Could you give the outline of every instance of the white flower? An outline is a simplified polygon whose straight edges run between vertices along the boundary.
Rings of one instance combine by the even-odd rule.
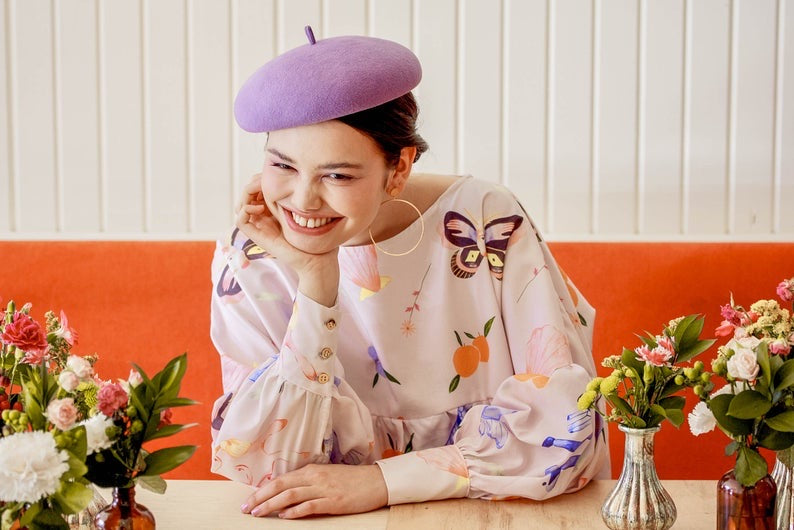
[[[726,347],[735,351],[742,349],[748,349],[753,350],[760,344],[761,340],[753,336],[747,335],[740,337],[736,337],[728,342],[726,345]]]
[[[76,376],[82,380],[90,378],[94,372],[92,366],[88,361],[81,357],[73,355],[70,355],[67,360],[66,369],[70,370],[75,373]]]
[[[54,493],[59,489],[61,476],[69,469],[67,452],[57,449],[54,439],[50,432],[33,431],[14,434],[0,439],[0,501],[34,503]]]
[[[128,379],[129,385],[134,388],[141,384],[143,381],[141,374],[137,370],[131,369]]]
[[[68,392],[72,392],[74,390],[79,386],[80,380],[74,372],[68,370],[64,370],[58,377],[58,382],[61,387]]]
[[[716,425],[716,420],[713,414],[705,402],[699,402],[689,414],[688,419],[690,430],[693,435],[697,436],[712,431]]]
[[[63,431],[71,429],[77,418],[78,412],[76,407],[72,398],[65,398],[52,400],[47,407],[45,413],[45,417],[57,428]]]
[[[113,443],[108,437],[106,433],[106,428],[114,426],[113,421],[102,413],[99,413],[92,417],[79,423],[84,426],[86,430],[87,448],[87,454],[91,454],[109,448]]]
[[[756,377],[759,371],[759,367],[756,354],[753,350],[743,348],[735,349],[734,355],[727,361],[728,374],[733,378],[748,381],[753,381]]]

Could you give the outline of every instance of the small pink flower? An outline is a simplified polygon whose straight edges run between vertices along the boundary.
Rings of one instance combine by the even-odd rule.
[[[668,350],[673,354],[675,353],[675,349],[673,340],[666,336],[657,336],[656,339],[658,346]]]
[[[45,333],[40,324],[28,315],[21,312],[16,312],[11,323],[6,324],[3,332],[0,336],[0,342],[8,345],[12,345],[27,353],[39,353],[44,351],[48,346]]]
[[[791,348],[787,341],[784,339],[779,339],[770,343],[769,347],[769,351],[774,354],[783,355],[788,354]]]
[[[161,412],[160,421],[158,425],[158,429],[168,425],[172,424],[172,412],[169,407]]]
[[[741,317],[739,312],[734,309],[730,304],[726,304],[721,307],[721,314],[724,320],[734,325],[739,325]]]
[[[100,389],[97,395],[98,402],[97,406],[100,411],[110,418],[119,409],[126,406],[128,401],[128,395],[120,384],[116,383],[105,383]]]
[[[794,278],[790,279],[784,280],[779,283],[777,287],[776,291],[779,297],[784,301],[790,302],[794,300]]]
[[[75,390],[80,384],[80,380],[78,376],[73,372],[68,370],[64,370],[58,377],[58,382],[61,387],[68,392]]]
[[[130,387],[134,388],[141,384],[143,381],[141,374],[137,370],[131,369],[127,380],[130,386]]]
[[[734,331],[735,326],[728,320],[723,320],[719,327],[715,328],[715,335],[720,337],[724,337],[732,335]]]
[[[741,325],[746,326],[752,323],[754,323],[759,319],[760,315],[753,311],[749,311],[745,314],[741,316]]]
[[[48,365],[49,357],[49,347],[44,350],[40,350],[32,351],[27,352],[21,360],[22,363],[32,365],[39,365],[43,363]]]
[[[74,424],[77,418],[77,409],[72,398],[65,398],[51,401],[46,410],[45,414],[48,420],[57,428],[63,431],[69,430]]]
[[[669,361],[673,356],[673,352],[661,346],[651,349],[647,345],[643,345],[634,349],[638,360],[644,361],[652,365],[657,367],[669,365]]]
[[[65,313],[61,310],[59,319],[60,327],[57,331],[54,332],[54,335],[63,338],[71,346],[75,346],[78,341],[78,335],[76,331],[69,326],[67,317]]]

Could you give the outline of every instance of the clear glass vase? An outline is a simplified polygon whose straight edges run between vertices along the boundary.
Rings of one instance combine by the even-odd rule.
[[[776,526],[777,530],[794,530],[794,512],[792,509],[794,498],[794,474],[792,471],[792,464],[794,464],[794,447],[775,452],[776,458],[775,465],[772,472],[772,477],[777,485],[777,493],[775,513],[776,513]]]
[[[619,424],[619,429],[626,434],[623,469],[615,487],[603,503],[600,513],[606,526],[613,530],[665,530],[671,527],[676,520],[677,512],[674,502],[659,480],[655,467],[654,454],[654,436],[661,428],[634,429]]]
[[[717,530],[773,530],[775,526],[775,510],[776,488],[775,483],[771,476],[767,475],[761,479],[753,486],[744,486],[736,479],[733,469],[724,475],[717,483]]]
[[[89,485],[93,492],[93,497],[89,504],[82,510],[75,514],[66,515],[66,521],[69,526],[70,530],[94,530],[96,527],[94,523],[94,516],[107,505],[107,502],[94,485]]]

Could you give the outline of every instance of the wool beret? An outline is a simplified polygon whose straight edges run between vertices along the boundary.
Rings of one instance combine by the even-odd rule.
[[[404,95],[416,87],[421,79],[421,66],[417,57],[407,48],[393,41],[365,36],[342,36],[316,40],[311,29],[308,25],[305,31],[310,42],[276,57],[258,69],[244,84],[237,95],[234,104],[234,114],[239,127],[250,132],[265,132],[322,122],[375,107]]]

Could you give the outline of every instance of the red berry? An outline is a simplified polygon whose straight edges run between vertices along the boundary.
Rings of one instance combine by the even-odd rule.
[[[16,402],[16,404],[15,402],[12,408],[15,410],[22,411],[23,411],[23,407],[21,403],[20,402]]]

